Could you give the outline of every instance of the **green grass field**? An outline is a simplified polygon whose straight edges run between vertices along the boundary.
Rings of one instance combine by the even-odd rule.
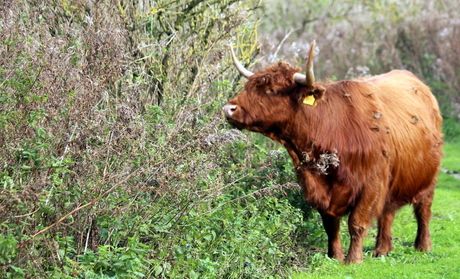
[[[319,254],[314,256],[313,265],[310,271],[295,274],[291,277],[296,279],[315,278],[448,278],[460,278],[460,180],[441,172],[439,178],[432,209],[433,215],[430,226],[432,238],[432,250],[427,253],[418,252],[413,247],[416,231],[416,223],[411,206],[407,206],[398,212],[393,227],[393,238],[394,250],[388,257],[376,258],[372,257],[376,231],[375,225],[369,230],[365,242],[365,262],[362,264],[346,266]],[[443,169],[460,171],[460,145],[446,144],[444,150]],[[347,244],[348,233],[342,232],[345,248]]]

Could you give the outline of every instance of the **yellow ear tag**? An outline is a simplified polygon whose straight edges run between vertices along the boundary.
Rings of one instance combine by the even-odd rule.
[[[310,96],[305,97],[303,101],[303,103],[311,106],[316,106],[316,100],[314,96],[312,95],[308,95]]]

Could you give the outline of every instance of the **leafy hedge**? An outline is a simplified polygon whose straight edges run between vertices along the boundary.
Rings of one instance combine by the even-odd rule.
[[[308,249],[308,244],[299,244],[298,230],[304,226],[304,213],[289,202],[299,197],[287,156],[276,147],[261,145],[261,139],[230,129],[221,115],[220,108],[239,86],[239,76],[231,67],[227,46],[237,38],[241,56],[249,63],[253,60],[257,32],[249,17],[257,6],[243,1],[182,0],[176,1],[86,1],[82,0],[24,1],[12,0],[1,7],[0,76],[0,158],[0,273],[7,278],[225,278],[280,277],[297,261],[296,251]],[[252,153],[246,148],[254,142],[260,152]],[[280,198],[292,193],[292,199]]]

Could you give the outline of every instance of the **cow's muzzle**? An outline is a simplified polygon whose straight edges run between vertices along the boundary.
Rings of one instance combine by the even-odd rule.
[[[237,107],[236,105],[226,104],[223,108],[224,114],[227,119],[232,119],[232,117],[234,113],[237,109]]]

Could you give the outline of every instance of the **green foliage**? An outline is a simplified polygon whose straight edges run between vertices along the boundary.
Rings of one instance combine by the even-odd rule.
[[[81,274],[86,278],[111,278],[115,277],[120,278],[142,278],[146,276],[145,273],[149,268],[149,263],[146,258],[149,249],[147,245],[138,242],[129,237],[126,247],[115,247],[108,245],[99,246],[97,252],[89,251],[78,257],[80,264],[85,271]]]
[[[452,117],[448,117],[450,118],[445,118],[443,124],[443,131],[445,135],[445,139],[446,141],[457,142],[460,140],[460,123],[458,119],[459,118]]]
[[[14,258],[15,255],[17,251],[16,252],[16,248],[17,240],[11,235],[2,235],[4,234],[0,235],[0,260],[2,263],[6,263],[10,262],[12,258]]]
[[[186,275],[202,278],[231,278],[243,276],[248,276],[264,278],[269,274],[274,274],[282,270],[284,265],[289,262],[289,257],[293,256],[291,235],[302,220],[301,215],[285,202],[280,202],[272,197],[263,198],[256,204],[252,202],[246,202],[231,204],[228,197],[216,201],[221,205],[218,209],[204,215],[200,215],[195,211],[184,214],[177,225],[176,235],[169,235],[172,226],[166,218],[163,224],[154,226],[157,231],[153,236],[162,242],[170,242],[175,243],[171,254],[171,247],[160,245],[155,250],[156,256],[160,259],[167,259],[166,262],[175,261],[170,265],[164,265],[165,261],[158,261],[157,266],[154,270],[156,276],[162,275],[174,278]],[[141,235],[143,239],[149,235]],[[290,218],[290,222],[284,222]]]
[[[4,265],[11,265],[8,271],[4,274],[5,278],[20,278],[24,276],[26,272],[22,268],[12,265],[13,261],[18,253],[18,249],[16,247],[18,240],[12,235],[8,234],[4,235],[5,234],[0,234],[0,262]]]

